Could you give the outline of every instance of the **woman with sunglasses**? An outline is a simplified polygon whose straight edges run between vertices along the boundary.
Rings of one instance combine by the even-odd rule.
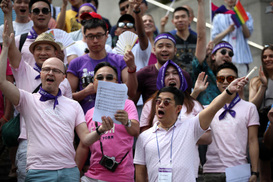
[[[272,159],[272,155],[270,156],[271,152],[265,147],[263,141],[263,137],[266,127],[268,121],[267,114],[268,110],[269,112],[270,107],[273,103],[273,45],[269,45],[262,50],[261,59],[262,66],[260,68],[259,72],[259,76],[252,78],[250,82],[249,89],[249,101],[255,104],[257,108],[260,112],[260,123],[261,125],[259,129],[259,133],[260,155],[261,179],[265,181],[271,181],[270,163],[270,159]]]
[[[100,140],[97,141],[89,147],[84,146],[81,141],[76,152],[76,157],[75,159],[79,169],[81,171],[86,160],[87,160],[89,149],[91,153],[89,169],[81,179],[82,182],[105,181],[123,181],[134,182],[133,150],[132,152],[134,140],[139,134],[139,126],[137,110],[133,102],[127,99],[125,102],[124,110],[118,110],[115,115],[115,119],[122,124],[118,124],[114,123],[112,129],[105,133],[102,130],[101,124],[93,120],[94,107],[86,112],[86,119],[88,128],[90,131],[96,131],[99,136],[100,134]],[[93,83],[95,92],[98,87],[98,81],[103,81],[117,83],[118,78],[117,69],[108,62],[102,62],[97,64],[94,70],[95,74]],[[103,116],[104,119],[112,121],[113,118]]]

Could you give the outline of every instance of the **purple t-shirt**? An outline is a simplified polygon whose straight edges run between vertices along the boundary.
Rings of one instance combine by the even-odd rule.
[[[98,60],[93,60],[95,59],[90,58],[88,54],[76,58],[70,62],[67,72],[71,73],[77,77],[79,78],[79,84],[77,90],[83,90],[82,84],[83,68],[87,68],[88,73],[92,76],[94,75],[94,69],[98,63],[103,62],[108,62],[112,65],[116,67],[118,72],[118,81],[121,82],[121,71],[127,66],[123,58],[123,56],[111,53],[108,53],[106,57],[102,59]],[[85,113],[94,106],[95,97],[95,93],[85,98],[84,100],[80,101],[80,105],[81,105]]]

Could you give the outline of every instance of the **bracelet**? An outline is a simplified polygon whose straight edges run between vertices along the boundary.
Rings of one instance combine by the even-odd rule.
[[[227,87],[226,89],[225,89],[227,94],[229,95],[233,95],[233,93],[231,93],[228,89]]]
[[[136,65],[135,68],[132,70],[131,70],[128,68],[127,72],[130,73],[135,73],[136,71]]]
[[[7,122],[9,121],[4,117],[4,116],[3,114],[2,118]]]
[[[140,7],[138,11],[137,12],[134,8],[133,12],[136,14],[139,14],[141,12]]]
[[[251,171],[251,175],[255,175],[258,179],[259,175],[259,172],[255,172]]]

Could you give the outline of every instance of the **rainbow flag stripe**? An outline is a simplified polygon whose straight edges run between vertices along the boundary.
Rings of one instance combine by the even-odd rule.
[[[237,27],[239,27],[244,24],[245,24],[245,22],[249,19],[247,15],[245,10],[240,2],[239,0],[234,8],[234,10],[235,14],[231,16],[232,19]]]

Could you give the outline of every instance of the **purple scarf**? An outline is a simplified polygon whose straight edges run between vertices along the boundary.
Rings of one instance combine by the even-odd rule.
[[[28,39],[35,39],[39,36],[38,35],[32,26],[32,29],[30,31],[30,35],[27,36]]]
[[[54,95],[50,94],[41,87],[40,88],[39,93],[41,94],[40,101],[44,102],[45,101],[53,99],[55,100],[54,103],[53,109],[55,109],[56,105],[58,105],[58,101],[57,98],[62,95],[60,88],[57,95],[58,96],[52,96]]]
[[[35,70],[39,73],[41,72],[41,69],[37,64],[36,62],[33,68]],[[36,80],[40,78],[40,74],[36,76],[35,79]]]
[[[177,64],[170,60],[168,60],[159,70],[158,76],[157,79],[157,86],[158,90],[159,90],[164,87],[165,87],[165,75],[168,65],[173,65],[177,70],[179,75],[180,81],[180,87],[179,89],[184,92],[185,92],[188,87],[187,81],[186,80],[183,74],[182,70]]]
[[[231,102],[227,108],[226,103],[224,107],[225,110],[220,114],[219,119],[220,120],[224,119],[224,118],[228,111],[234,119],[234,116],[235,118],[236,112],[233,110],[231,109],[241,100],[237,92],[236,96]]]
[[[73,6],[71,6],[71,9],[76,12],[78,13],[79,10],[80,9]]]

